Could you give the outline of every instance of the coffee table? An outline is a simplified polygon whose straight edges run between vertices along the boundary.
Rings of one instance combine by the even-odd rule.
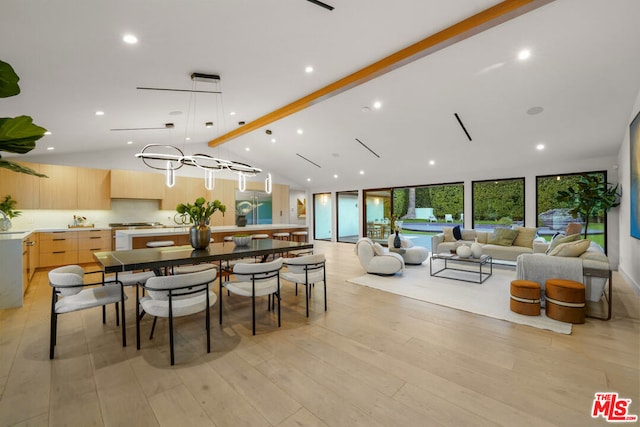
[[[454,254],[441,253],[439,254],[433,254],[430,258],[430,275],[455,280],[481,284],[485,282],[492,274],[492,268],[493,266],[492,257],[488,255],[483,255],[479,258],[462,258]],[[434,272],[434,260],[444,262],[444,267]],[[447,272],[451,271],[462,272],[465,274],[458,273],[454,276]],[[467,268],[461,268],[464,264]],[[488,265],[489,271],[485,271]]]

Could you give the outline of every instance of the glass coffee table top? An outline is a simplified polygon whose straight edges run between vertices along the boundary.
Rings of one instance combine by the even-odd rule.
[[[463,258],[455,254],[443,253],[433,254],[430,258],[430,275],[449,279],[481,284],[485,282],[492,274],[493,261],[491,256],[487,255],[483,255],[479,258],[475,258],[471,257]],[[441,268],[434,271],[434,261],[438,264],[444,264]],[[466,268],[461,267],[466,264]]]

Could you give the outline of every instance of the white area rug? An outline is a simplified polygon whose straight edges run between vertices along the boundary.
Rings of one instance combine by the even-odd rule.
[[[515,270],[493,266],[493,275],[482,284],[465,282],[439,277],[430,277],[428,261],[421,266],[407,266],[403,275],[396,275],[388,277],[369,274],[347,280],[352,283],[370,287],[411,298],[461,310],[485,316],[565,334],[571,334],[572,325],[546,317],[543,309],[540,316],[525,316],[512,312],[509,307],[510,293],[510,282],[515,279]]]

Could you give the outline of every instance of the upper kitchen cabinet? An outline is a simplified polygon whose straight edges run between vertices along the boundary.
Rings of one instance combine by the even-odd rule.
[[[284,224],[289,223],[290,218],[289,211],[289,186],[281,184],[273,184],[272,189],[272,216],[274,224]]]
[[[68,166],[52,165],[41,164],[38,171],[48,176],[48,178],[43,178],[39,180],[39,209],[77,209],[78,205],[77,182],[77,168]]]
[[[4,168],[0,168],[0,197],[4,198],[6,195],[10,195],[18,202],[17,209],[37,209],[39,206],[39,190],[40,180],[45,180],[48,178],[41,178],[26,174],[14,172]],[[22,165],[40,172],[40,165],[23,162],[18,162]]]
[[[110,182],[111,192],[111,198],[140,199],[153,199],[162,200],[165,195],[164,175],[155,173],[144,172],[123,170],[112,170]]]
[[[82,168],[77,168],[77,181],[78,209],[107,210],[111,209],[110,182],[110,170]]]
[[[180,203],[189,203],[193,204],[198,197],[203,197],[208,201],[212,201],[215,199],[211,197],[212,191],[207,190],[204,186],[204,180],[200,178],[177,176],[176,181],[174,186],[170,188],[165,186],[164,191],[164,197],[161,202],[161,210],[175,210],[177,205]]]

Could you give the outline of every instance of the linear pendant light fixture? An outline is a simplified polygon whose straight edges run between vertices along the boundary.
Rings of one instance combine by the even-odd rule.
[[[170,188],[175,185],[175,171],[185,166],[196,167],[204,171],[204,182],[206,190],[212,190],[215,186],[215,171],[226,170],[238,174],[240,192],[246,190],[246,176],[252,177],[263,171],[244,163],[218,158],[205,154],[185,155],[183,151],[173,145],[153,144],[147,144],[139,153],[135,154],[135,158],[140,158],[147,167],[164,171],[166,176],[166,186]],[[192,73],[191,78],[194,83],[194,88],[191,92],[195,92],[195,82],[200,81],[219,82],[220,76],[198,73]],[[265,191],[271,193],[272,186],[271,181],[271,173],[265,181]],[[173,126],[166,125],[167,128],[173,128]],[[214,93],[222,93],[218,91]]]

